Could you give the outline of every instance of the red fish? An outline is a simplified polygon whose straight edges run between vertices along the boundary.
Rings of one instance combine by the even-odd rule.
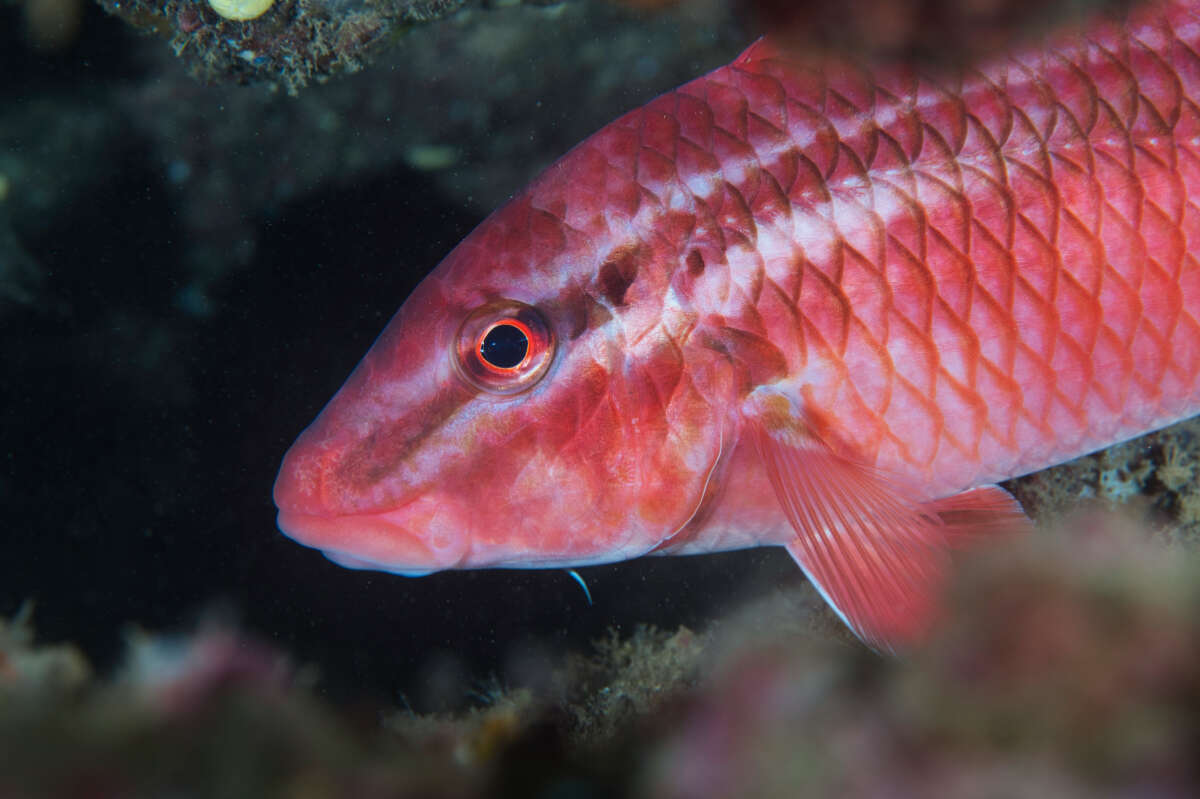
[[[1017,503],[993,483],[1067,460],[1200,412],[1200,19],[1192,3],[1167,2],[952,73],[809,59],[760,40],[734,62],[630,112],[580,144],[465,239],[411,295],[337,395],[287,453],[274,490],[283,532],[346,566],[410,574],[470,567],[570,567],[638,557],[782,544],[850,627],[871,646],[892,651],[920,638],[932,622],[952,546],[1026,524]]]

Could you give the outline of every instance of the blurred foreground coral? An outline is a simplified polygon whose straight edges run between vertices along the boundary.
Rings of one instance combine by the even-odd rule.
[[[642,795],[659,797],[778,796],[1194,796],[1200,787],[1200,763],[1194,758],[1200,727],[1200,571],[1194,552],[1148,540],[1145,531],[1110,514],[1090,513],[1014,548],[994,552],[967,565],[950,595],[951,615],[930,645],[903,661],[884,661],[859,648],[798,645],[792,639],[738,648],[724,655],[704,690],[656,753]]]
[[[1194,757],[1200,730],[1200,570],[1194,550],[1149,537],[1145,530],[1108,513],[1092,512],[967,563],[950,596],[952,611],[930,645],[904,660],[883,659],[826,627],[812,589],[784,592],[729,616],[701,634],[640,629],[632,638],[601,641],[593,657],[572,657],[541,690],[490,690],[482,707],[459,715],[421,716],[396,710],[330,707],[315,697],[310,680],[268,647],[216,626],[180,639],[131,634],[125,667],[110,680],[91,679],[81,656],[69,647],[34,646],[27,613],[0,628],[0,796],[166,795],[445,796],[622,795],[656,797],[1115,795],[1190,796],[1200,790],[1200,767]]]

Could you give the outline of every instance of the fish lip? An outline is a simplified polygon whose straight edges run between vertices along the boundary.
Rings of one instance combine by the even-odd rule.
[[[416,576],[451,567],[453,563],[441,563],[438,555],[415,534],[398,522],[396,511],[334,515],[315,514],[281,506],[277,516],[277,525],[283,534],[301,544],[318,550],[340,565]]]

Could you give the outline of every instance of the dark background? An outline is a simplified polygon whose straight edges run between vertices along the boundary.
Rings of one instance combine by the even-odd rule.
[[[447,573],[412,579],[342,569],[285,538],[275,529],[271,487],[282,453],[341,383],[416,282],[482,218],[480,210],[441,192],[428,175],[396,164],[238,211],[239,224],[206,241],[181,215],[178,192],[153,145],[133,134],[104,149],[104,165],[85,152],[42,168],[91,176],[71,198],[38,214],[12,205],[30,181],[10,186],[8,239],[0,239],[0,267],[24,264],[23,297],[0,297],[0,503],[4,528],[0,567],[0,615],[11,615],[27,597],[35,600],[39,639],[76,642],[102,670],[119,663],[123,632],[132,622],[154,632],[187,632],[211,617],[235,624],[319,668],[321,690],[338,699],[381,698],[425,709],[459,706],[493,674],[508,682],[537,681],[567,648],[583,652],[611,626],[629,633],[636,624],[700,626],[736,598],[801,578],[781,552],[760,551],[701,558],[657,559],[582,570],[597,604],[589,608],[581,591],[563,571],[490,571]],[[54,121],[84,109],[117,126],[130,111],[130,88],[159,80],[191,81],[185,76],[161,77],[165,48],[87,5],[78,41],[55,55],[33,53],[24,42],[16,8],[0,8],[0,126],[36,103],[50,106],[27,141],[54,136]],[[238,248],[240,237],[253,244],[244,262],[206,277],[199,300],[193,270],[198,247]],[[562,105],[544,113],[565,116],[572,110]],[[370,80],[368,72],[342,80]]]

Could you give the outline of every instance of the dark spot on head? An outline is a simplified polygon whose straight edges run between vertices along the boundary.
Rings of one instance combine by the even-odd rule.
[[[697,331],[698,341],[705,347],[723,355],[739,367],[751,387],[776,381],[787,372],[788,364],[782,352],[766,338],[760,335],[731,327],[715,316],[709,329]]]
[[[561,322],[559,328],[567,340],[574,340],[584,333],[588,326],[588,307],[594,301],[577,287],[572,287],[554,301],[547,303],[547,309],[550,315]]]
[[[702,254],[696,249],[692,249],[688,254],[686,260],[689,274],[693,277],[697,277],[703,273],[706,267]]]
[[[596,284],[600,293],[612,307],[624,306],[626,292],[636,279],[638,272],[638,268],[635,258],[635,249],[631,247],[623,247],[610,254],[598,270]]]

